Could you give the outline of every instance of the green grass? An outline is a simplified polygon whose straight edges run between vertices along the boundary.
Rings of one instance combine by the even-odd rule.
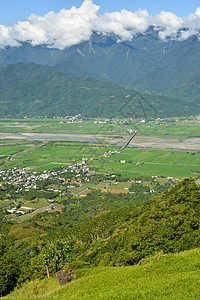
[[[50,205],[50,202],[48,200],[41,198],[42,199],[38,199],[30,201],[24,202],[23,205],[24,206],[32,208],[37,209]]]
[[[155,163],[178,164],[199,164],[200,160],[200,152],[185,151],[173,150],[159,150],[155,149],[133,148],[127,148],[125,150],[115,154],[110,157],[110,160],[114,161],[120,160],[124,160],[134,162],[139,162],[143,161],[151,163]]]
[[[12,204],[12,201],[10,200],[0,200],[0,208],[9,207],[7,206]]]
[[[85,191],[87,189],[88,189],[92,188],[96,185],[94,184],[87,183],[83,185],[83,186],[71,188],[69,186],[68,190],[73,193],[77,193],[75,194]]]
[[[138,126],[138,134],[140,135],[144,135],[149,136],[147,135],[171,138],[179,138],[184,139],[194,137],[199,137],[198,126],[185,125],[177,124],[178,125],[174,124],[168,125],[170,124],[164,124],[158,125],[150,123],[139,125]]]
[[[153,257],[147,260],[144,264],[126,267],[102,267],[76,270],[77,278],[66,286],[59,288],[55,278],[46,279],[39,281],[33,281],[25,285],[20,289],[13,292],[7,299],[25,299],[26,297],[30,299],[39,299],[40,295],[44,299],[120,299],[158,299],[156,300],[171,299],[178,300],[199,299],[200,291],[200,249],[196,249],[176,254],[169,254],[157,260]]]
[[[111,133],[110,130],[112,130],[112,133],[118,132],[121,128],[121,124],[114,125],[112,124],[102,124],[94,123],[94,120],[88,120],[83,123],[66,123],[66,120],[56,119],[52,119],[48,119],[40,120],[36,119],[16,120],[12,119],[8,120],[4,119],[0,119],[0,132],[14,133],[15,132],[22,132],[45,133],[70,133],[83,134]]]
[[[0,155],[9,155],[17,153],[24,150],[28,149],[28,146],[16,146],[12,145],[14,146],[0,146]]]
[[[134,177],[138,175],[161,176],[181,178],[189,176],[194,176],[194,175],[199,173],[200,167],[200,166],[181,165],[177,165],[159,164],[159,162],[156,164],[151,164],[151,163],[140,165],[139,166],[134,163],[124,163],[124,164],[116,162],[106,162],[102,163],[101,161],[93,161],[89,163],[89,165],[92,169],[94,168],[100,172],[103,173],[111,173],[120,174],[130,179],[134,179]]]
[[[33,158],[52,159],[56,160],[61,159],[67,161],[69,161],[73,159],[80,159],[83,157],[89,158],[94,155],[95,156],[100,155],[98,154],[102,153],[107,150],[106,148],[89,146],[91,145],[87,144],[88,145],[81,144],[77,146],[79,147],[69,145],[67,146],[52,145],[52,146],[48,145],[40,148],[23,154],[23,157],[26,158],[26,157]]]

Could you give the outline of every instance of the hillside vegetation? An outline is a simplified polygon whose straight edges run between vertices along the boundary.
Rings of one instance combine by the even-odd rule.
[[[87,116],[103,114],[108,110],[107,114],[112,116],[111,104],[119,104],[125,96],[128,91],[114,84],[85,77],[80,77],[73,75],[45,66],[30,64],[18,63],[20,64],[7,66],[0,69],[0,86],[1,92],[0,94],[1,116],[11,115],[12,116],[42,116],[61,116],[81,114]],[[113,112],[116,114],[117,109]]]
[[[48,65],[73,74],[88,76],[113,82],[127,87],[132,89],[135,88],[142,92],[146,91],[163,94],[180,99],[188,99],[190,103],[199,102],[198,93],[193,100],[193,91],[199,89],[199,83],[194,79],[199,76],[200,62],[200,43],[197,36],[192,36],[184,41],[170,40],[164,42],[158,37],[158,33],[150,28],[144,35],[137,34],[131,41],[118,43],[118,36],[113,35],[107,36],[100,34],[94,32],[90,40],[71,47],[67,48],[62,51],[45,47],[44,45],[33,47],[29,44],[25,43],[20,47],[11,47],[1,50],[0,55],[0,64],[1,66],[19,63],[20,62],[30,62],[44,65]],[[185,94],[184,90],[187,90]]]
[[[198,299],[200,291],[199,280],[200,250],[196,249],[176,254],[169,254],[164,256],[158,255],[151,257],[145,263],[140,266],[120,267],[104,267],[81,269],[76,270],[77,278],[66,286],[61,288],[58,287],[58,283],[55,277],[53,278],[33,281],[25,285],[20,289],[15,291],[4,299],[39,299],[42,295],[42,299],[118,299],[176,299]]]
[[[142,258],[153,254],[157,251],[163,251],[166,253],[188,250],[200,246],[199,231],[200,216],[199,212],[200,206],[199,202],[200,196],[200,188],[195,183],[194,179],[186,179],[182,182],[178,183],[175,187],[170,189],[166,192],[147,201],[137,206],[121,208],[115,211],[107,213],[95,218],[67,234],[67,238],[72,244],[78,258],[97,265],[98,264],[114,266],[135,264]],[[80,247],[80,240],[81,242],[81,250]]]
[[[189,105],[183,100],[151,95],[147,93],[139,93],[133,90],[129,90],[121,86],[104,81],[91,78],[72,75],[65,72],[48,67],[34,64],[21,63],[14,65],[10,65],[0,68],[0,117],[21,117],[47,116],[49,117],[58,116],[75,115],[80,114],[84,117],[107,117],[111,118],[115,117],[126,118],[154,118],[161,117],[195,115],[197,111],[197,105]]]
[[[3,296],[16,285],[20,285],[25,281],[37,278],[44,278],[46,273],[46,267],[52,276],[56,271],[65,267],[76,269],[82,266],[96,266],[121,267],[133,265],[138,263],[140,259],[153,256],[157,253],[163,253],[165,254],[179,252],[200,247],[200,229],[199,225],[200,221],[200,189],[195,180],[190,178],[178,183],[167,191],[141,204],[124,207],[108,212],[103,213],[87,222],[81,220],[81,216],[88,212],[82,212],[83,203],[80,207],[80,212],[74,211],[72,206],[70,210],[72,218],[79,222],[70,222],[70,214],[65,216],[65,212],[68,206],[68,201],[62,203],[67,206],[63,209],[63,214],[56,212],[52,212],[39,214],[34,218],[28,222],[25,221],[19,224],[4,220],[1,224],[1,257],[0,262],[2,269],[8,278],[8,284],[4,283],[1,287],[1,292]],[[108,193],[107,197],[111,203],[119,200],[119,197],[110,197]],[[9,279],[15,276],[15,280],[10,287]],[[100,200],[98,194],[95,196]],[[196,263],[196,270],[199,268]],[[5,247],[5,240],[7,243]]]

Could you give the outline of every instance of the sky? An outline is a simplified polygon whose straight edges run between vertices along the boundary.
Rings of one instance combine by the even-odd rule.
[[[150,26],[153,26],[158,32],[160,39],[165,40],[167,38],[183,40],[193,35],[197,35],[200,39],[200,1],[192,0],[116,0],[36,0],[32,1],[22,0],[0,0],[0,48],[11,46],[20,46],[22,42],[28,41],[34,46],[44,44],[50,47],[62,50],[67,47],[71,46],[90,39],[93,30],[106,35],[113,34],[118,36],[120,41],[130,40],[139,33],[144,35]]]
[[[200,7],[200,0],[95,0],[92,2],[100,6],[99,12],[101,13],[119,11],[123,9],[129,10],[133,12],[139,9],[147,9],[148,13],[152,15],[156,15],[162,11],[169,11],[175,13],[177,16],[182,17],[188,16],[190,13],[194,13],[199,5]],[[33,13],[43,15],[52,10],[57,12],[63,8],[69,9],[73,6],[80,7],[83,1],[81,0],[36,0],[32,1],[24,0],[0,0],[0,24],[8,25],[14,22],[15,23],[20,20],[23,20]]]

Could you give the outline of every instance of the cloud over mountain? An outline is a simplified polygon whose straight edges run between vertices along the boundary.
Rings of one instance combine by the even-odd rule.
[[[114,34],[118,36],[120,41],[127,41],[132,39],[137,34],[144,34],[151,25],[158,33],[161,40],[172,39],[184,40],[195,34],[200,38],[200,7],[198,7],[195,13],[183,18],[177,17],[174,13],[161,11],[157,16],[150,16],[146,10],[139,10],[135,12],[128,11],[124,9],[119,12],[106,13],[102,15],[98,14],[100,7],[96,5],[90,0],[84,0],[80,8],[73,6],[70,10],[64,9],[57,13],[51,11],[43,16],[32,14],[24,21],[20,21],[12,26],[8,27],[0,24],[0,49],[9,46],[20,46],[22,42],[30,42],[33,46],[45,44],[49,47],[62,50],[68,47],[90,39],[93,31],[107,35]]]

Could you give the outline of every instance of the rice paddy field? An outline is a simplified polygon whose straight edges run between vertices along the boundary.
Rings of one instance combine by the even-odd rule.
[[[113,173],[126,175],[131,178],[138,175],[148,175],[174,177],[181,178],[189,176],[198,175],[200,171],[200,152],[175,150],[165,150],[134,148],[127,148],[119,153],[110,154],[105,157],[104,153],[110,150],[116,150],[116,147],[97,145],[83,144],[79,143],[75,145],[71,145],[69,142],[65,143],[63,142],[61,147],[58,143],[49,142],[36,147],[34,146],[24,146],[6,145],[0,146],[0,169],[3,170],[16,167],[15,168],[20,169],[25,168],[31,171],[40,171],[49,170],[81,162],[82,158],[88,159],[88,166],[93,170],[100,173]]]
[[[120,149],[120,145],[105,143],[103,136],[109,139],[124,137],[123,141],[128,139],[132,130],[138,130],[138,136],[151,137],[161,137],[167,139],[177,139],[181,141],[184,139],[200,138],[199,133],[199,123],[193,118],[189,118],[185,120],[182,117],[162,120],[152,120],[147,122],[128,120],[104,120],[100,119],[88,120],[80,120],[74,123],[70,120],[62,119],[24,119],[20,120],[6,119],[0,119],[0,133],[5,135],[0,140],[0,170],[4,170],[10,168],[26,168],[31,171],[39,171],[50,170],[61,166],[70,165],[79,162],[84,158],[88,159],[88,166],[93,170],[99,173],[117,173],[132,178],[138,175],[167,176],[180,178],[188,176],[198,175],[200,171],[200,145],[195,140],[197,150],[188,150],[144,148],[139,146],[129,147],[119,153],[109,154],[105,157],[105,152],[111,151],[115,152]],[[102,140],[96,142],[66,141],[53,139],[60,133],[80,135],[85,134],[89,137],[101,136]],[[41,140],[34,139],[28,135],[24,138],[20,139],[20,132],[33,133],[51,133],[53,137],[48,137],[48,140]],[[19,136],[17,140],[10,138],[6,140],[6,134],[12,133]]]
[[[114,172],[125,173],[132,175],[132,176],[142,174],[148,175],[161,176],[170,176],[179,178],[194,175],[199,173],[200,169],[200,152],[181,151],[173,150],[140,149],[136,148],[128,148],[120,153],[115,153],[108,157],[99,158],[96,160],[88,162],[91,168],[95,168],[103,170],[110,170],[110,172]]]

